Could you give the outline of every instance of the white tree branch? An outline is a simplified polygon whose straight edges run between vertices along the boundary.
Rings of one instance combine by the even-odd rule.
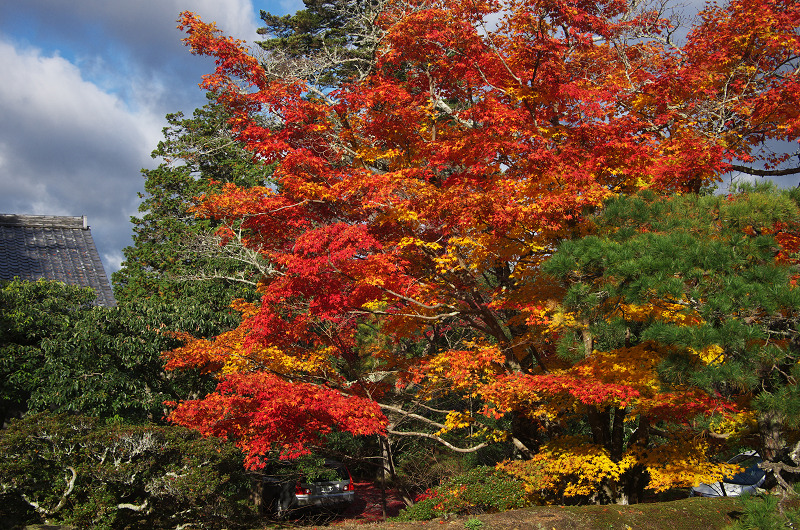
[[[474,446],[467,448],[461,448],[453,445],[442,438],[433,434],[421,432],[413,432],[389,430],[388,433],[393,435],[402,436],[409,436],[420,437],[434,440],[453,451],[461,453],[470,453],[475,452],[489,445],[486,441]]]

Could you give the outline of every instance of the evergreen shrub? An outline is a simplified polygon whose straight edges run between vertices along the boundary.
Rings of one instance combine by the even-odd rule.
[[[197,432],[177,427],[107,424],[93,418],[70,415],[37,414],[12,422],[0,435],[0,486],[4,495],[0,509],[4,518],[21,512],[30,523],[30,514],[19,510],[20,505],[28,505],[42,522],[74,525],[79,528],[108,529],[125,528],[173,528],[192,522],[201,522],[203,528],[230,528],[250,523],[256,511],[249,499],[251,479],[244,469],[241,451],[217,439],[201,437]]]

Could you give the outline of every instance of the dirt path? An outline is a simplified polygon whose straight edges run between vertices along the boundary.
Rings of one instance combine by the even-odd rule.
[[[381,488],[372,483],[356,483],[356,499],[348,509],[343,514],[343,518],[364,522],[375,522],[383,520],[383,516],[382,495]],[[386,515],[389,517],[395,517],[406,506],[396,489],[387,488],[386,493]]]
[[[735,498],[715,499],[689,498],[669,502],[649,503],[630,506],[535,507],[492,514],[485,514],[415,522],[382,522],[383,513],[380,488],[368,483],[357,483],[356,488],[356,501],[342,514],[342,518],[328,523],[326,527],[339,530],[390,529],[397,530],[430,529],[453,530],[471,529],[480,530],[589,530],[606,529],[613,530],[709,530],[722,529],[731,524],[740,513],[739,506]],[[390,517],[396,516],[405,505],[396,490],[387,489],[387,512]]]

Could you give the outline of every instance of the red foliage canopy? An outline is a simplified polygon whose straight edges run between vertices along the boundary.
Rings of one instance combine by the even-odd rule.
[[[302,79],[272,77],[245,48],[190,13],[183,13],[180,24],[194,53],[216,57],[217,69],[202,82],[233,112],[232,124],[240,141],[267,163],[275,163],[276,189],[227,186],[218,194],[202,198],[197,214],[243,224],[245,244],[267,257],[277,271],[261,283],[262,305],[243,319],[236,356],[271,347],[290,357],[332,360],[324,370],[306,365],[294,373],[255,372],[229,376],[205,401],[182,403],[171,417],[177,422],[241,439],[254,459],[277,445],[293,455],[319,440],[310,431],[326,432],[325,421],[354,433],[383,432],[373,400],[385,395],[392,380],[414,381],[423,397],[463,387],[464,381],[449,377],[458,357],[476,355],[490,343],[500,357],[480,369],[492,389],[483,396],[516,410],[530,405],[521,397],[534,388],[538,399],[567,391],[581,403],[602,408],[624,406],[641,397],[638,386],[569,367],[555,355],[551,342],[559,290],[538,268],[561,241],[591,232],[591,212],[610,196],[649,187],[663,191],[697,191],[731,169],[759,160],[775,165],[786,161],[764,150],[767,140],[797,141],[800,130],[798,66],[800,7],[794,0],[734,0],[726,8],[708,7],[682,49],[668,42],[670,23],[652,11],[631,12],[625,0],[584,1],[392,0],[377,20],[385,32],[371,74],[324,94]],[[648,405],[676,418],[721,406],[716,398],[687,393],[680,400],[668,392]],[[321,396],[316,402],[299,398],[306,395]]]

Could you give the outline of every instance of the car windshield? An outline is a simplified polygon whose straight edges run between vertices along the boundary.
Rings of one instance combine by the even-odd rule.
[[[758,464],[763,460],[756,456],[750,456],[732,463],[738,463],[744,470],[730,478],[726,478],[725,482],[738,485],[753,485],[758,483],[765,475],[765,471],[759,468]]]
[[[306,478],[300,479],[305,483],[331,482],[334,481],[350,481],[350,476],[346,468],[340,464],[336,464],[326,463],[323,469],[318,470],[318,472]]]
[[[287,481],[307,484],[327,482],[346,481],[350,481],[350,476],[347,469],[343,464],[336,461],[315,462],[303,461],[297,461],[288,462],[275,462],[266,469],[264,473],[265,480],[269,482],[285,482]]]

